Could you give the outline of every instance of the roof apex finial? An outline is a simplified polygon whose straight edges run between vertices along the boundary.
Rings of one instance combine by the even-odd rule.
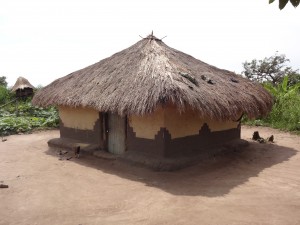
[[[148,39],[152,41],[152,40],[161,41],[160,39],[156,38],[153,34],[153,29],[152,32],[144,39]]]

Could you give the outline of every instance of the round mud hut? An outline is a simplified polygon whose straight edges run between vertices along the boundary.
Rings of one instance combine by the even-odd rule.
[[[60,138],[48,142],[50,146],[67,141],[77,143],[91,144],[102,150],[118,155],[118,158],[124,158],[144,163],[157,168],[166,169],[172,169],[180,167],[189,163],[196,159],[201,159],[220,150],[224,145],[240,139],[240,122],[242,115],[246,114],[251,118],[264,116],[272,109],[272,98],[262,86],[232,72],[212,66],[168,46],[161,40],[151,34],[130,47],[94,64],[56,80],[36,93],[33,99],[33,104],[43,106],[55,105],[59,108],[60,124]]]
[[[13,87],[12,87],[11,91],[15,92],[17,97],[28,97],[33,95],[33,91],[35,87],[32,85],[30,83],[27,79],[23,77],[19,77]]]

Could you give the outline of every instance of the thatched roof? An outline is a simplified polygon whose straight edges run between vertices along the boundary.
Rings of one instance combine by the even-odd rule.
[[[33,104],[41,106],[60,105],[74,107],[89,107],[101,111],[116,112],[120,114],[146,114],[154,111],[157,106],[171,103],[176,105],[181,112],[189,107],[197,111],[202,116],[220,120],[237,119],[243,112],[250,117],[264,116],[272,109],[272,98],[262,86],[227,70],[223,70],[207,64],[184,53],[170,47],[160,40],[150,35],[130,47],[94,64],[56,80],[39,91],[33,98]]]
[[[30,88],[34,89],[34,86],[30,84],[30,83],[27,79],[23,77],[19,77],[14,85],[11,90],[14,91],[18,90],[16,89],[21,89]]]

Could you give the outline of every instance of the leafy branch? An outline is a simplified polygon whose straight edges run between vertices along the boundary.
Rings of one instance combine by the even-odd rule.
[[[289,2],[295,7],[297,7],[299,5],[300,1],[300,0],[279,0],[279,9],[282,10],[287,4]],[[273,3],[275,0],[269,0],[269,4]]]

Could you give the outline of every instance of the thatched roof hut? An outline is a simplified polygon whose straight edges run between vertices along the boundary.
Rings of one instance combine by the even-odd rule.
[[[33,99],[33,104],[41,106],[55,105],[59,107],[61,119],[61,137],[66,137],[79,139],[83,137],[90,142],[96,143],[112,152],[120,153],[126,150],[137,152],[145,148],[144,153],[153,152],[152,148],[159,149],[154,155],[163,157],[183,154],[181,152],[199,152],[199,148],[220,142],[240,137],[239,120],[244,113],[253,118],[266,115],[272,108],[272,97],[262,86],[232,72],[212,66],[168,46],[164,42],[152,35],[150,35],[132,46],[94,64],[56,80],[38,92]],[[116,137],[123,136],[120,145],[122,150],[109,150],[109,140],[111,136]],[[109,124],[123,124],[125,130],[122,134],[112,135],[113,128]],[[77,122],[88,118],[92,118],[88,125]],[[75,116],[71,122],[71,114]],[[125,118],[124,124],[121,118]]]
[[[14,92],[16,92],[16,95],[19,97],[24,97],[29,96],[33,94],[33,90],[35,87],[25,78],[20,76],[17,80],[15,84],[14,85],[11,90]]]
[[[33,103],[41,106],[60,105],[75,107],[88,107],[103,111],[116,112],[120,114],[144,114],[153,112],[158,105],[171,102],[177,106],[180,111],[184,111],[188,106],[197,111],[202,115],[219,120],[230,119],[236,119],[242,112],[251,117],[262,116],[269,112],[272,106],[272,98],[261,86],[232,72],[214,67],[168,46],[163,42],[153,36],[148,36],[130,47],[92,65],[56,80],[34,96]]]

